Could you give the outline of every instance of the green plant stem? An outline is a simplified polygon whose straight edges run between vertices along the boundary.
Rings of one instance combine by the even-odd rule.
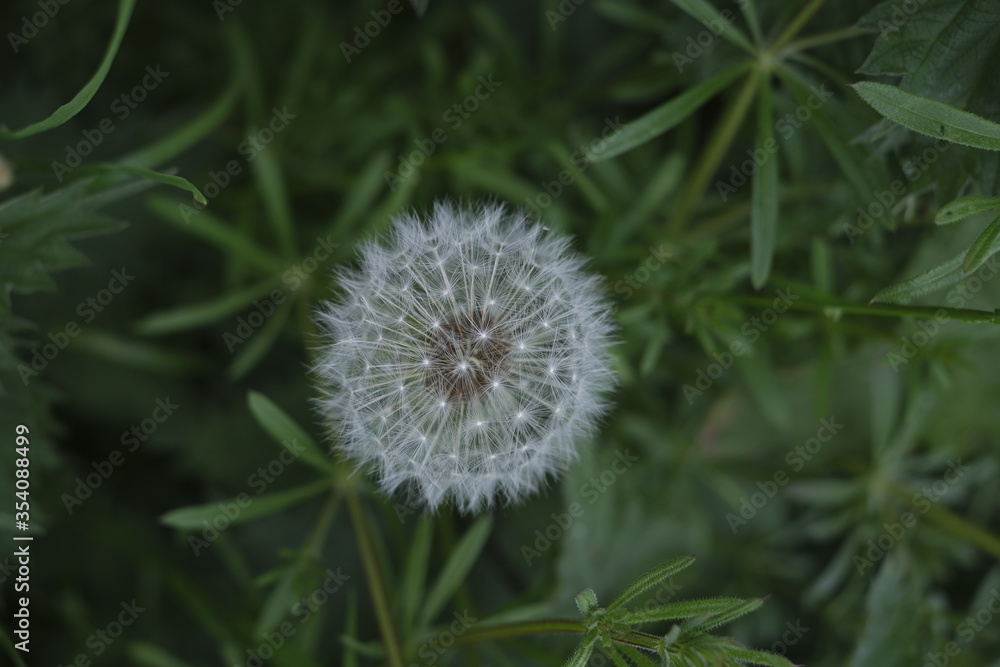
[[[557,633],[577,633],[582,634],[587,628],[582,620],[562,619],[544,619],[493,625],[491,626],[473,628],[456,639],[456,644],[468,644],[482,641],[536,634]]]
[[[981,323],[1000,324],[1000,311],[989,311],[929,306],[916,306],[885,304],[859,304],[821,303],[796,301],[788,305],[788,309],[827,313],[831,315],[848,314],[891,317],[911,317],[940,318],[948,320]],[[725,300],[751,306],[772,307],[774,299],[767,297],[737,294],[721,297]]]
[[[668,233],[672,236],[679,235],[719,166],[736,133],[746,116],[762,78],[760,70],[754,70],[745,81],[736,98],[716,127],[702,156],[697,164],[689,182],[682,189],[682,194],[676,206],[674,214],[668,225]]]
[[[801,39],[787,45],[782,51],[782,55],[795,53],[826,44],[869,34],[867,31],[856,28],[852,27],[842,28]]]
[[[344,488],[353,526],[373,601],[380,630],[387,654],[390,667],[405,667],[403,650],[395,626],[386,590],[362,505],[356,489],[351,482],[344,482]]]
[[[811,0],[790,22],[785,29],[772,45],[769,50],[773,53],[777,53],[796,36],[821,7],[826,0]]]
[[[570,633],[583,634],[587,628],[583,621],[567,619],[545,619],[494,625],[471,629],[456,639],[455,644],[468,644],[491,640],[537,634],[558,633]],[[636,631],[631,631],[626,633],[613,633],[613,640],[640,648],[654,650],[660,638],[654,635]]]

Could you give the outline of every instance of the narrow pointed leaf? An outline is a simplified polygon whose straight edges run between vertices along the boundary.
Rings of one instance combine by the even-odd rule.
[[[880,291],[873,297],[872,302],[905,303],[917,297],[957,284],[967,274],[961,269],[966,253],[961,253],[950,260],[909,279],[890,286]],[[996,240],[989,248],[983,261],[1000,250],[1000,240]]]
[[[587,158],[594,163],[609,159],[647,142],[669,130],[683,121],[712,97],[724,89],[748,69],[747,65],[741,64],[719,73],[680,94],[641,117],[625,125],[618,132],[607,139],[603,151],[593,154],[588,153]]]
[[[953,223],[968,217],[1000,206],[1000,197],[977,196],[973,195],[960,198],[945,205],[939,210],[935,218],[935,224],[942,225]]]
[[[254,496],[247,494],[226,500],[172,510],[159,517],[162,523],[183,530],[195,530],[203,528],[203,522],[211,522],[220,516],[227,517],[229,521],[229,526],[269,516],[321,493],[330,488],[331,482],[326,479],[287,490]],[[238,508],[239,512],[235,518],[227,516],[226,511],[231,514],[236,512],[233,507]]]
[[[456,591],[477,559],[492,528],[492,518],[485,514],[476,521],[458,543],[442,570],[437,580],[427,596],[422,615],[423,623],[429,625]]]
[[[711,599],[687,600],[669,603],[647,609],[641,609],[629,612],[624,619],[627,623],[635,624],[669,620],[687,619],[702,614],[718,614],[743,604],[745,600],[738,598],[709,598]]]
[[[670,577],[691,565],[695,560],[693,556],[686,556],[674,559],[651,569],[631,584],[616,598],[606,607],[609,611],[622,606],[647,590],[656,586]]]
[[[185,305],[148,316],[136,324],[136,331],[143,335],[162,335],[184,331],[215,323],[227,317],[232,316],[249,305],[252,301],[270,291],[278,280],[275,276],[238,291],[226,294],[208,301]]]
[[[727,651],[728,656],[743,663],[768,667],[795,667],[794,663],[779,655],[764,651],[751,649],[737,646],[733,646]]]
[[[408,549],[406,565],[400,592],[402,611],[402,627],[410,629],[415,618],[420,602],[423,597],[427,574],[427,569],[431,548],[433,523],[428,516],[422,516],[418,522]]]
[[[963,260],[962,267],[963,271],[967,274],[972,272],[979,268],[993,252],[997,252],[992,248],[997,244],[997,240],[1000,235],[1000,215],[992,221],[974,241],[968,250]]]
[[[618,647],[622,652],[626,656],[638,667],[659,667],[658,663],[649,654],[629,645],[619,645]]]
[[[60,126],[72,118],[89,103],[107,76],[126,31],[136,0],[119,0],[118,12],[111,39],[96,73],[70,101],[57,109],[48,118],[16,131],[9,130],[6,126],[0,125],[0,139],[15,139],[30,136]]]
[[[248,395],[248,405],[255,418],[268,434],[293,454],[317,469],[327,472],[334,468],[323,451],[316,443],[313,438],[279,407],[263,394],[251,391]]]
[[[587,667],[594,648],[593,643],[581,643],[565,662],[563,667]]]
[[[277,274],[282,270],[283,266],[277,257],[260,247],[241,231],[206,211],[200,211],[192,224],[184,220],[180,207],[175,200],[167,197],[157,196],[149,199],[149,208],[161,218],[183,230],[199,237],[265,271]]]
[[[707,0],[671,0],[674,4],[706,26],[710,25],[717,29],[721,28],[720,36],[749,53],[754,53],[754,47],[747,37],[737,28],[733,24],[732,20],[727,21],[715,7]]]
[[[763,599],[753,599],[744,601],[737,605],[733,605],[729,609],[709,616],[684,627],[684,632],[691,632],[695,630],[702,632],[706,632],[726,624],[751,612],[760,607],[763,603]]]
[[[877,111],[890,120],[909,129],[934,138],[986,150],[1000,150],[1000,124],[943,103],[907,92],[895,86],[872,82],[858,82],[854,87],[859,96]]]
[[[191,193],[196,201],[203,205],[208,204],[207,200],[197,187],[185,178],[170,174],[163,173],[146,168],[113,163],[101,163],[88,166],[84,169],[114,174],[119,173],[140,178],[185,190]]]
[[[772,121],[772,96],[770,84],[761,86],[758,109],[758,127],[756,145],[757,151],[763,151],[764,159],[753,178],[751,209],[751,281],[754,288],[759,290],[767,281],[771,269],[777,233],[779,198],[779,180],[778,159],[775,153],[777,148]]]

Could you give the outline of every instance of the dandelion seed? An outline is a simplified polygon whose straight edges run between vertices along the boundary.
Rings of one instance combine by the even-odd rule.
[[[397,218],[389,239],[362,247],[359,268],[341,272],[340,285],[350,297],[322,308],[317,316],[326,338],[315,370],[325,389],[319,408],[340,436],[340,451],[361,467],[371,469],[384,493],[404,488],[432,509],[450,499],[463,512],[476,512],[501,499],[515,503],[538,489],[548,476],[559,472],[575,457],[577,443],[591,432],[606,406],[605,397],[614,384],[608,352],[612,331],[608,307],[600,294],[598,279],[582,270],[583,260],[568,251],[569,240],[550,235],[521,215],[492,204],[472,208],[439,203],[424,222],[409,213]]]

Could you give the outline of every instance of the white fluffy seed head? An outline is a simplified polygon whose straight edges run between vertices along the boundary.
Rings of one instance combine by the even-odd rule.
[[[568,239],[548,236],[539,226],[499,205],[462,206],[440,202],[426,221],[408,213],[396,218],[389,239],[361,247],[359,267],[339,274],[343,296],[316,314],[326,337],[315,369],[325,390],[319,408],[340,435],[340,451],[361,467],[372,469],[386,494],[402,488],[432,509],[450,498],[461,511],[474,512],[491,505],[499,495],[512,503],[535,491],[550,473],[560,472],[575,455],[577,441],[589,434],[605,408],[604,395],[615,385],[608,352],[613,330],[598,279],[582,270],[583,260],[568,251]]]

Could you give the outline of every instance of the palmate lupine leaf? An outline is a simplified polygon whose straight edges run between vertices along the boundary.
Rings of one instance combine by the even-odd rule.
[[[81,181],[44,195],[39,189],[28,192],[0,204],[0,254],[0,309],[10,309],[10,291],[27,292],[42,290],[53,290],[55,286],[49,275],[54,272],[84,265],[88,262],[83,255],[69,244],[68,239],[112,232],[123,228],[127,223],[97,213],[81,205],[89,182]]]
[[[782,656],[748,648],[729,638],[711,636],[708,632],[757,609],[764,603],[762,599],[721,598],[675,602],[640,610],[628,610],[623,605],[691,564],[694,557],[681,557],[651,569],[630,585],[606,608],[601,609],[593,589],[587,589],[576,596],[576,601],[587,628],[580,645],[565,665],[585,665],[599,639],[614,665],[640,664],[647,665],[651,662],[640,649],[658,652],[662,664],[706,664],[714,660],[783,667],[792,667],[792,663]],[[688,619],[685,623],[673,625],[662,637],[636,630],[632,626],[649,622]]]

